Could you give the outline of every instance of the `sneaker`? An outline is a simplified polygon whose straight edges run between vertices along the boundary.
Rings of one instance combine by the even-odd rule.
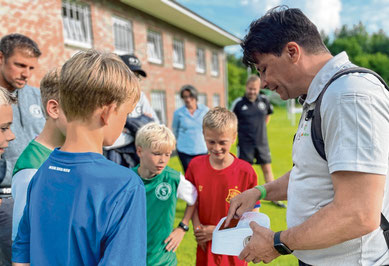
[[[283,203],[280,201],[271,201],[273,204],[279,207],[283,208],[287,208],[287,206]]]

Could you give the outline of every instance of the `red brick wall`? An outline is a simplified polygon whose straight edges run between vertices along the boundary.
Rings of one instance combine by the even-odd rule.
[[[142,66],[149,76],[142,83],[142,88],[150,100],[150,92],[154,90],[161,90],[166,91],[168,124],[171,125],[175,104],[174,96],[183,84],[192,84],[202,93],[207,94],[207,103],[211,108],[213,95],[216,93],[220,95],[220,101],[223,106],[226,100],[225,89],[225,55],[222,48],[170,25],[133,8],[116,1],[83,1],[90,5],[93,42],[93,47],[100,50],[113,51],[112,15],[114,15],[131,20],[133,28],[135,53],[142,62]],[[80,48],[64,44],[61,10],[62,1],[56,0],[1,0],[0,15],[0,36],[15,32],[27,35],[36,41],[43,53],[39,61],[40,65],[30,81],[31,85],[38,87],[40,80],[47,70],[60,65]],[[162,65],[147,62],[147,33],[149,29],[162,33],[163,51],[164,56]],[[173,38],[178,38],[184,40],[185,58],[185,69],[177,69],[172,66],[173,46]],[[196,72],[196,50],[198,46],[205,49],[206,59],[206,74],[200,74]],[[217,51],[219,55],[219,74],[216,78],[210,75],[212,51]]]

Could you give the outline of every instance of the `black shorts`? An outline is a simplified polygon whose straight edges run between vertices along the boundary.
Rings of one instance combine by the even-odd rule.
[[[256,164],[261,164],[259,165],[266,164],[270,164],[271,162],[271,157],[269,149],[267,146],[260,147],[248,144],[239,144],[238,147],[238,156],[239,158],[248,162],[251,164],[254,164],[254,159],[256,159],[255,165]]]

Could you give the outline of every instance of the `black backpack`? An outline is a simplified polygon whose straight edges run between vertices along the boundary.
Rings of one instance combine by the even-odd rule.
[[[326,159],[324,144],[321,127],[321,122],[320,109],[323,96],[330,84],[341,76],[346,75],[352,73],[368,73],[373,75],[378,78],[381,83],[382,83],[385,87],[389,92],[389,87],[382,78],[378,74],[371,70],[365,68],[359,67],[350,67],[352,68],[343,69],[338,72],[327,82],[322,91],[318,97],[316,104],[314,109],[309,111],[307,115],[306,120],[312,119],[311,126],[311,136],[314,146],[316,150],[325,161]],[[381,212],[381,218],[380,227],[382,228],[383,232],[388,248],[389,248],[389,223],[383,214]]]

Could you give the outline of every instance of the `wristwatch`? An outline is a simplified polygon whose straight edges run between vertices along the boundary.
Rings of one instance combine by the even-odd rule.
[[[186,233],[189,229],[189,226],[184,224],[182,221],[178,224],[178,227],[182,228]]]
[[[292,253],[294,251],[290,249],[289,249],[285,244],[280,241],[280,235],[282,231],[278,231],[280,232],[276,232],[274,236],[274,248],[282,255],[287,255]]]

